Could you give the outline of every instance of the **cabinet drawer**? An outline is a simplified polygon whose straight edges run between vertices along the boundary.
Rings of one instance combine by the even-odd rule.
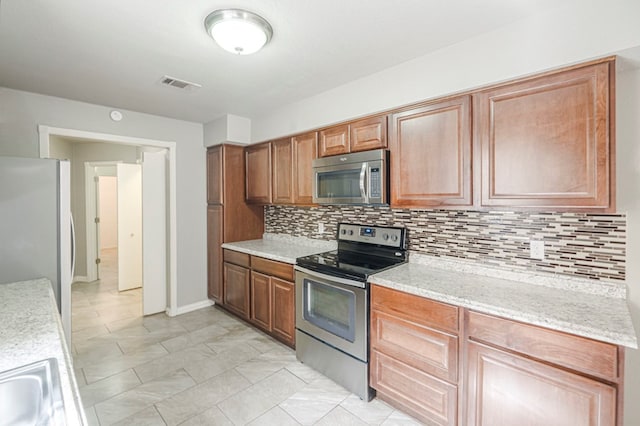
[[[457,421],[457,387],[434,378],[420,371],[384,355],[374,350],[371,354],[371,386],[378,391],[378,396],[398,405],[411,414],[428,424],[439,425],[455,425]]]
[[[457,334],[459,325],[459,308],[403,292],[374,285],[372,287],[372,309],[375,309],[428,326]]]
[[[415,368],[440,378],[454,383],[457,382],[458,362],[458,338],[426,327],[416,323],[408,321],[374,310],[371,317],[371,347]]]
[[[250,267],[250,255],[232,250],[224,249],[224,253],[223,257],[225,262],[234,264],[248,268]]]
[[[560,332],[529,325],[474,312],[468,312],[468,324],[469,338],[491,344],[535,358],[589,374],[609,379],[615,379],[619,377],[618,358],[618,347],[614,345]]]
[[[255,256],[251,256],[251,264],[253,270],[289,281],[294,281],[294,274],[293,265],[286,263],[271,260]]]

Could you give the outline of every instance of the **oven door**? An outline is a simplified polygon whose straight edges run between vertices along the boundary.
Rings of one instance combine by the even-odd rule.
[[[301,331],[344,352],[365,362],[368,360],[368,294],[366,283],[331,276],[309,270],[305,268],[296,267],[296,328]]]

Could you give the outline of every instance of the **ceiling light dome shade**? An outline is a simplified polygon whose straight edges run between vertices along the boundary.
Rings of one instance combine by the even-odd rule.
[[[205,21],[205,27],[207,31],[216,42],[219,45],[224,49],[235,54],[246,55],[254,53],[260,50],[271,38],[273,34],[272,26],[263,18],[251,12],[239,9],[224,9],[217,10],[208,15]]]

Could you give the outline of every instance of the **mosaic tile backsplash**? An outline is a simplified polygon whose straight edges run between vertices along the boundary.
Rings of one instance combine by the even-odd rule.
[[[409,250],[422,254],[466,260],[508,269],[548,272],[596,280],[625,280],[626,218],[624,214],[550,213],[509,212],[484,212],[474,211],[393,209],[388,207],[335,206],[300,207],[296,206],[266,206],[265,211],[265,232],[286,234],[317,239],[334,240],[338,222],[373,224],[383,226],[402,226],[408,228]],[[531,259],[529,255],[529,240],[543,240],[545,247],[545,260]],[[324,233],[318,233],[318,225],[321,221],[324,225]]]

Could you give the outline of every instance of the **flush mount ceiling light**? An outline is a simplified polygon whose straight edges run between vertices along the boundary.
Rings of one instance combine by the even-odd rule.
[[[205,22],[205,27],[207,31],[216,42],[224,49],[232,53],[242,55],[246,55],[254,53],[258,51],[271,39],[273,32],[271,25],[263,18],[251,12],[239,9],[221,9],[213,12],[206,17]]]

